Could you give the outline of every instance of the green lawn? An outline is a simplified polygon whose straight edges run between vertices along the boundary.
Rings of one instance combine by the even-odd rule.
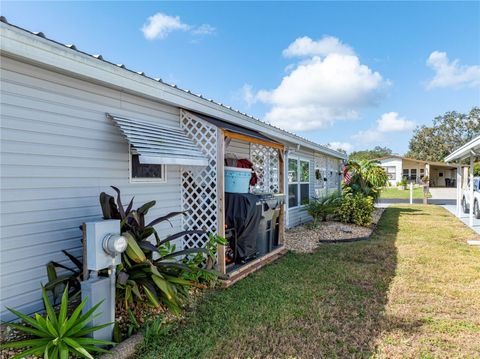
[[[387,209],[371,241],[321,246],[314,254],[290,254],[227,289],[210,292],[186,314],[186,318],[175,325],[153,343],[138,352],[137,358],[297,358],[368,357],[383,358],[416,357],[429,358],[478,357],[480,350],[480,250],[464,243],[474,234],[440,206],[393,206]]]
[[[395,187],[392,187],[388,188],[382,189],[381,193],[380,198],[397,199],[409,199],[410,197],[410,192],[408,188],[408,187],[404,190],[399,190],[399,189]],[[423,199],[424,195],[423,192],[423,188],[419,187],[420,188],[414,188],[413,191],[413,198],[418,199]]]

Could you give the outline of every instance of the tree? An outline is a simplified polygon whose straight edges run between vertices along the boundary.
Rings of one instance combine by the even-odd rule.
[[[373,149],[369,150],[365,150],[355,151],[350,154],[349,159],[356,160],[356,161],[365,160],[369,161],[370,160],[377,159],[382,157],[386,157],[392,155],[392,150],[386,147],[376,146]]]
[[[433,127],[421,126],[416,129],[412,138],[409,143],[409,150],[405,156],[426,161],[443,161],[446,156],[457,148],[463,145],[480,134],[480,107],[473,107],[471,111],[467,114],[459,113],[455,111],[447,112],[441,116],[437,116],[433,121]]]
[[[380,191],[382,187],[386,186],[388,179],[387,174],[383,168],[379,166],[379,162],[372,160],[360,160],[358,161],[349,159],[346,166],[350,176],[350,181],[342,187],[348,191],[346,192],[361,193],[366,196],[369,196],[376,200],[380,195]]]

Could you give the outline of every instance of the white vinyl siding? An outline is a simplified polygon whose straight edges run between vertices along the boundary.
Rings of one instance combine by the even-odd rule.
[[[175,126],[179,126],[179,109],[44,69],[2,56],[1,61],[1,228],[1,247],[0,282],[1,320],[9,320],[14,318],[4,310],[6,305],[27,313],[42,309],[40,297],[40,282],[46,282],[45,264],[51,260],[70,265],[61,252],[63,248],[77,255],[81,254],[80,244],[81,234],[79,227],[83,222],[101,219],[101,210],[97,199],[101,191],[112,193],[110,185],[119,186],[124,203],[135,195],[135,207],[153,199],[158,202],[148,217],[159,216],[171,211],[180,210],[180,172],[178,166],[167,166],[167,183],[129,183],[129,146],[118,130],[105,116],[106,112]],[[180,219],[173,220],[173,228],[166,224],[157,228],[164,234],[181,230]]]
[[[246,159],[250,159],[250,143],[248,142],[236,139],[230,139],[227,146],[226,145],[225,153],[225,157],[227,158]]]

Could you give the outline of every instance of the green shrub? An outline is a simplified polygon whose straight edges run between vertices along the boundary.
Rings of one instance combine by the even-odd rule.
[[[368,196],[358,192],[356,193],[346,192],[342,197],[341,203],[335,212],[340,221],[347,223],[352,223],[363,226],[369,226],[372,222],[372,216],[374,209],[374,201],[372,197]]]
[[[175,314],[180,314],[182,304],[188,296],[188,288],[192,286],[198,286],[198,281],[185,278],[195,278],[194,274],[188,277],[185,273],[201,271],[203,275],[207,269],[177,261],[177,258],[193,256],[212,261],[215,257],[215,253],[211,253],[214,248],[190,248],[177,251],[172,241],[193,235],[200,236],[206,236],[207,232],[200,230],[186,230],[161,238],[154,227],[163,222],[168,222],[173,217],[186,214],[183,212],[173,212],[153,220],[148,223],[145,218],[150,209],[155,205],[155,201],[148,202],[137,209],[133,210],[133,198],[125,209],[122,203],[119,189],[112,186],[117,194],[117,199],[103,192],[99,195],[104,219],[120,219],[122,235],[127,239],[128,245],[126,250],[122,255],[122,262],[117,268],[117,293],[124,302],[126,308],[134,305],[135,301],[145,301],[158,308],[162,303]],[[152,237],[156,239],[154,243],[148,240]]]
[[[328,216],[334,213],[336,208],[340,205],[341,197],[338,192],[335,192],[330,195],[325,197],[319,198],[314,198],[310,199],[305,208],[309,215],[313,216],[313,226],[316,227],[320,221],[326,221]]]
[[[60,308],[58,315],[55,312],[45,289],[41,288],[45,307],[47,313],[45,318],[36,313],[34,319],[13,309],[6,308],[23,320],[28,326],[12,323],[7,324],[16,329],[25,332],[34,338],[20,341],[2,344],[0,348],[20,348],[31,347],[19,354],[15,355],[12,359],[19,358],[23,358],[30,355],[41,356],[52,359],[67,358],[71,356],[94,359],[90,352],[105,352],[107,351],[95,345],[114,345],[112,342],[93,339],[88,337],[90,333],[103,328],[111,324],[111,323],[90,327],[87,326],[95,318],[94,313],[101,303],[96,305],[83,315],[82,310],[87,300],[87,297],[79,304],[69,318],[67,314],[68,306],[68,285],[66,285],[62,296]]]

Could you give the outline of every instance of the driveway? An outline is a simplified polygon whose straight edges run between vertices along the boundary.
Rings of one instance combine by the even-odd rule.
[[[427,199],[429,204],[444,205],[456,205],[456,188],[449,188],[435,187],[430,189],[431,198]],[[409,199],[382,198],[381,198],[377,202],[382,205],[391,204],[409,204]],[[413,199],[413,204],[423,204],[423,199]]]
[[[456,188],[447,188],[437,187],[434,187],[430,188],[430,193],[433,199],[438,200],[436,199],[443,200],[451,200],[451,199],[455,200],[456,198]]]

